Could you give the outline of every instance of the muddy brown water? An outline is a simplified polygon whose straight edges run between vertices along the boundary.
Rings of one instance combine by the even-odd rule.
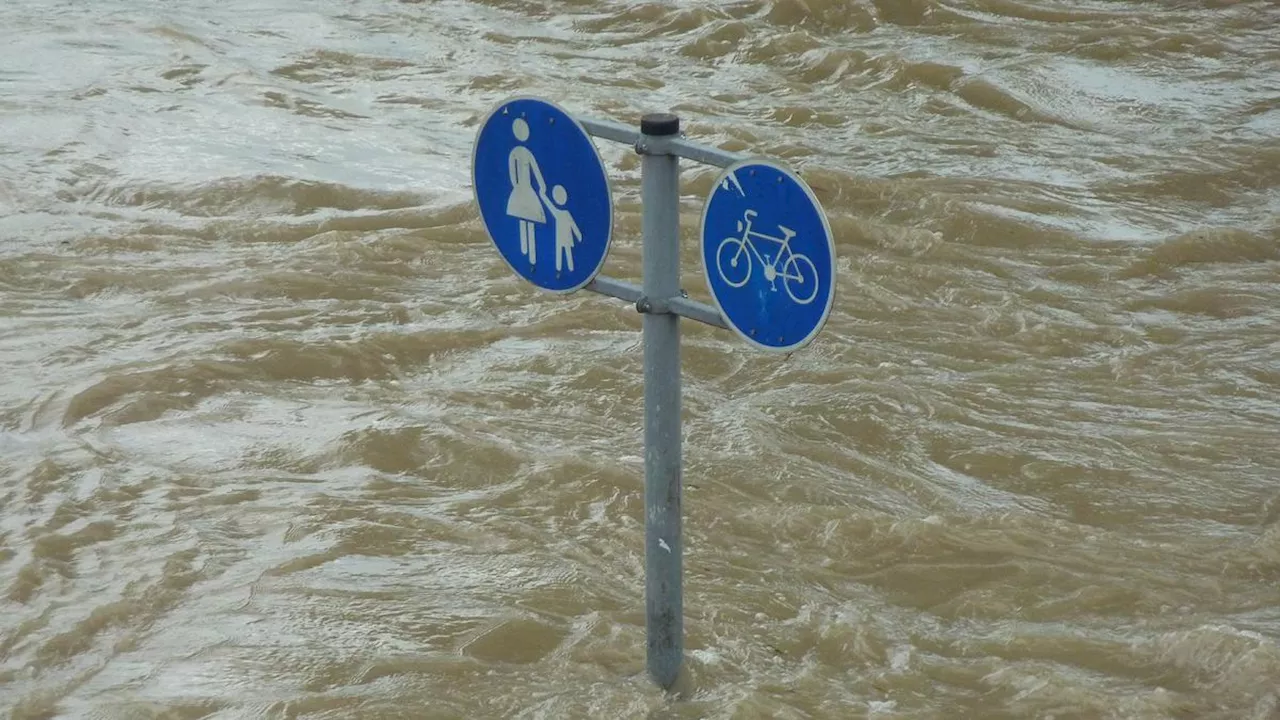
[[[1280,710],[1280,5],[1220,0],[750,0],[734,3],[195,0],[8,0],[0,5],[0,674],[0,711],[13,718],[1276,718]],[[839,293],[824,335],[789,359],[754,352],[729,333],[684,324],[687,694],[667,698],[644,675],[641,387],[638,317],[627,305],[595,295],[547,296],[514,279],[488,243],[469,194],[470,148],[478,122],[495,103],[518,92],[550,97],[581,114],[633,123],[644,111],[678,111],[692,140],[785,159],[815,188],[837,236]],[[600,140],[617,196],[616,241],[605,272],[634,280],[639,272],[638,160],[627,148]],[[715,170],[684,163],[685,287],[706,300],[693,230]]]

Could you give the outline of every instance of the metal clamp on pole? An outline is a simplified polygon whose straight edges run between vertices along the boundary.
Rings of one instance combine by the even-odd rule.
[[[671,309],[668,302],[662,299],[654,299],[650,298],[646,295],[642,295],[636,302],[636,309],[639,314],[663,314],[670,313]]]
[[[644,393],[645,397],[645,521],[647,666],[652,679],[665,690],[675,686],[683,662],[681,376],[679,315],[668,312],[668,299],[680,297],[679,254],[679,168],[677,155],[655,152],[670,138],[678,136],[680,123],[676,115],[663,113],[643,116],[637,149],[642,155],[642,295],[636,306],[643,314]]]
[[[661,304],[647,298],[640,287],[629,282],[598,274],[584,289],[631,303],[635,303],[637,312],[643,314],[652,312],[659,313],[669,312],[711,326],[725,329],[729,327],[717,308],[689,298],[685,291]],[[642,306],[638,303],[641,298],[646,298],[646,304]]]

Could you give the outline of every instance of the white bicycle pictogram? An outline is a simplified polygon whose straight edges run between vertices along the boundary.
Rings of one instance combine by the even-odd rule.
[[[776,281],[780,276],[787,293],[796,304],[804,305],[813,301],[818,291],[818,277],[815,265],[807,256],[793,251],[790,247],[790,241],[797,234],[792,230],[779,224],[782,237],[771,236],[752,229],[752,219],[759,213],[748,208],[744,213],[743,219],[737,222],[737,230],[742,235],[726,237],[719,246],[716,253],[717,269],[722,280],[732,287],[739,288],[746,284],[751,277],[753,253],[763,269],[765,279],[770,282],[772,291],[776,291]],[[778,243],[781,247],[771,262],[762,255],[752,238]]]

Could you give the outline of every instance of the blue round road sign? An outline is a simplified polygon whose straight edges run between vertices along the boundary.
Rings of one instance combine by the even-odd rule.
[[[548,291],[566,293],[581,289],[597,275],[604,263],[611,242],[613,210],[610,184],[601,157],[587,132],[572,116],[555,104],[538,98],[520,97],[509,99],[490,111],[480,126],[473,150],[472,178],[475,196],[486,231],[503,259],[519,276]]]
[[[768,160],[754,159],[739,162],[723,170],[705,204],[701,222],[702,259],[706,281],[716,304],[732,329],[749,343],[761,349],[791,352],[809,343],[817,335],[830,314],[835,288],[835,256],[833,234],[820,204],[808,186],[790,170]]]

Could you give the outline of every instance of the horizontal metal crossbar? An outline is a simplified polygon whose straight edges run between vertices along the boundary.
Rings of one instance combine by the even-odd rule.
[[[744,159],[745,155],[694,142],[678,136],[664,137],[643,136],[637,128],[613,121],[579,117],[578,120],[590,135],[625,144],[636,146],[639,151],[651,154],[668,154],[719,167],[727,167]]]
[[[634,127],[612,121],[579,117],[577,119],[590,135],[621,143],[635,146],[638,152],[656,155],[671,155],[718,167],[727,167],[741,160],[746,156],[687,140],[678,136],[663,137],[645,136]],[[719,310],[707,304],[683,297],[673,297],[665,300],[645,298],[641,287],[631,283],[601,275],[586,286],[587,290],[637,304],[637,309],[642,312],[670,313],[719,328],[730,329]]]
[[[586,286],[587,290],[637,304],[637,308],[642,312],[666,312],[727,330],[728,326],[718,309],[706,304],[684,297],[675,297],[662,301],[645,298],[641,287],[626,281],[599,275]]]

